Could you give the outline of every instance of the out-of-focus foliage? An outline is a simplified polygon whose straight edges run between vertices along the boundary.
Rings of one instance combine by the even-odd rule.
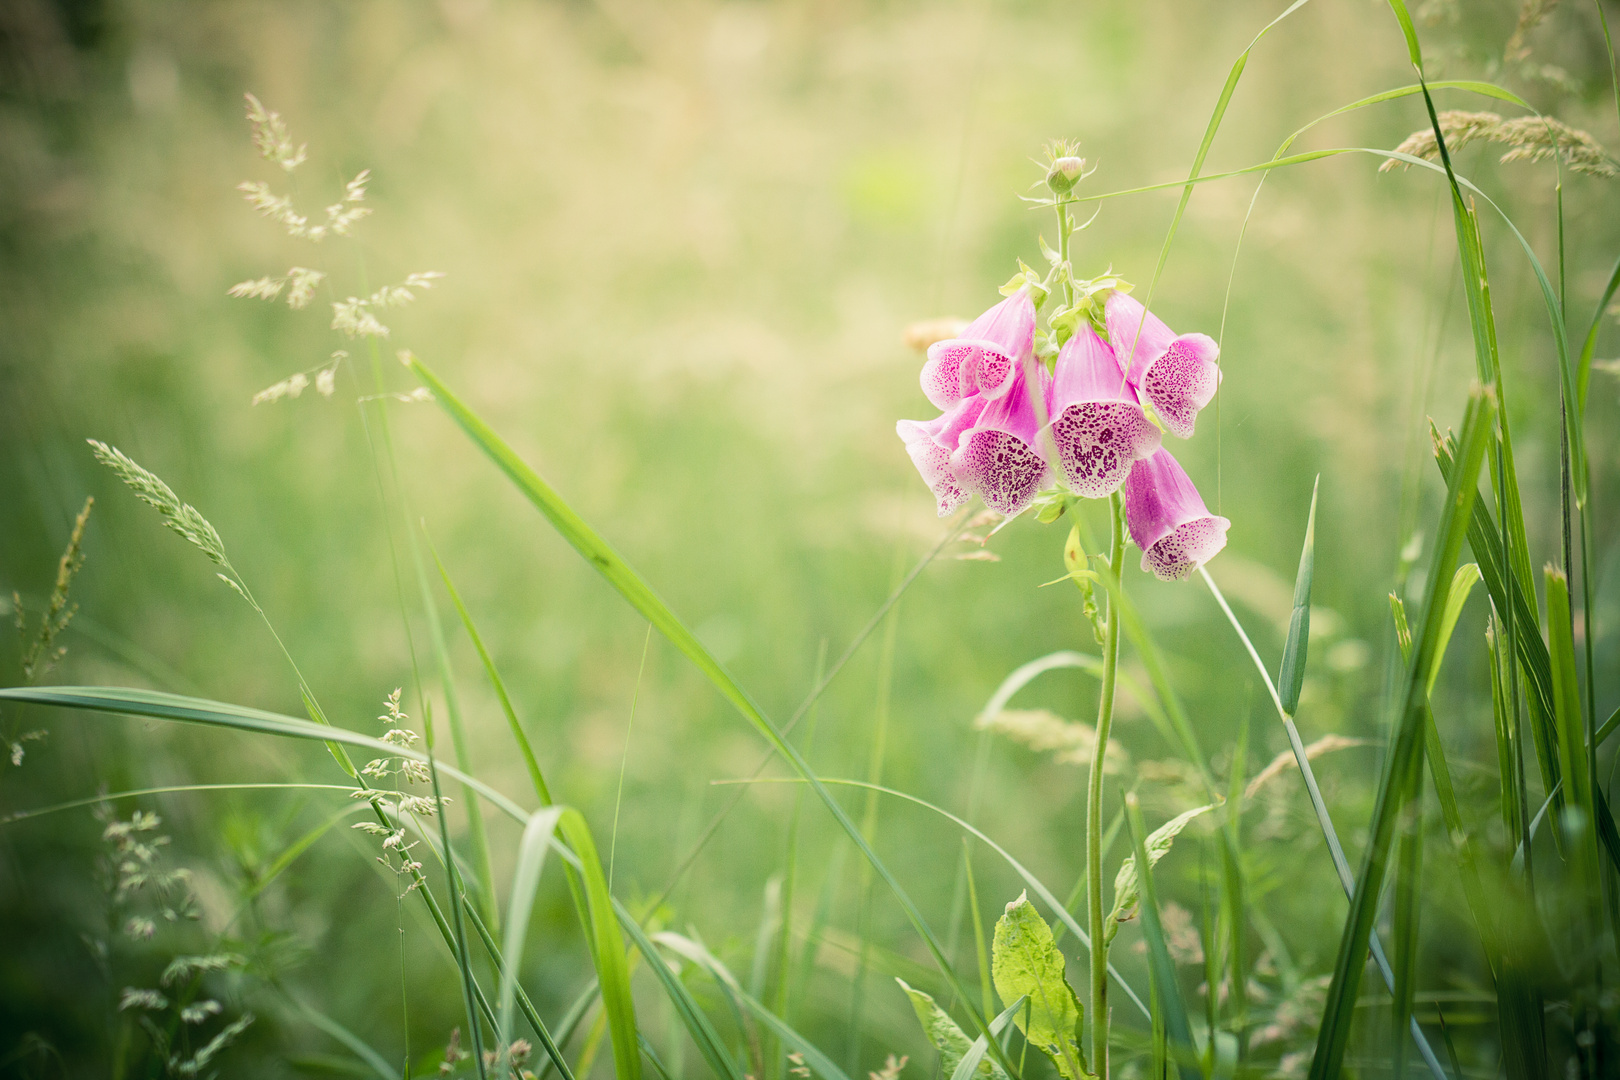
[[[583,810],[631,908],[654,899],[731,791],[709,781],[749,775],[764,747],[687,664],[647,630],[429,403],[390,404],[405,512],[375,427],[354,404],[373,389],[369,353],[329,329],[329,304],[430,269],[446,276],[388,319],[384,378],[413,389],[390,355],[407,345],[445,377],[645,574],[772,715],[784,720],[809,689],[822,642],[835,657],[942,528],[892,426],[923,408],[907,324],[980,312],[1051,221],[1021,204],[1046,138],[1080,138],[1092,193],[1184,178],[1229,65],[1279,5],[1258,3],[659,3],[652,0],[294,3],[13,0],[0,10],[0,592],[38,617],[85,495],[96,494],[56,682],[141,684],[302,715],[297,683],[255,613],[94,462],[86,437],[121,447],[207,517],[335,723],[380,735],[379,701],[434,665],[399,520],[423,521],[491,651],[558,799]],[[1280,652],[1312,478],[1321,473],[1311,657],[1297,716],[1305,738],[1382,739],[1395,649],[1386,594],[1420,595],[1421,537],[1440,491],[1423,416],[1455,425],[1473,369],[1446,194],[1434,175],[1350,155],[1271,175],[1259,197],[1227,300],[1228,276],[1255,177],[1198,187],[1153,302],[1173,325],[1220,335],[1225,382],[1181,459],[1233,530],[1212,570],[1272,663]],[[143,1039],[125,990],[160,987],[170,961],[223,938],[234,960],[195,977],[223,1002],[209,1032],[254,1016],[224,1052],[236,1073],[286,1075],[275,1060],[327,1065],[344,1047],[308,1009],[338,1019],[391,1061],[436,1059],[460,1015],[459,984],[434,931],[331,791],[281,790],[160,795],[0,826],[0,1058],[31,1075],[105,1075]],[[1004,675],[1036,655],[1096,646],[1062,564],[1067,527],[1020,520],[979,547],[951,546],[899,604],[891,667],[875,639],[839,676],[820,707],[811,759],[824,775],[868,777],[875,717],[889,717],[879,780],[969,816],[1064,896],[1080,867],[1085,770],[973,728]],[[875,1068],[889,1051],[929,1054],[893,974],[937,992],[908,928],[806,801],[794,923],[827,922],[792,1001],[796,1024],[835,1057]],[[0,815],[108,791],[196,783],[342,781],[321,749],[4,707],[0,731],[27,756],[0,768]],[[1273,931],[1253,937],[1257,1056],[1308,1047],[1344,901],[1296,775],[1260,787],[1244,820],[1250,900]],[[1292,130],[1348,101],[1412,81],[1397,28],[1380,6],[1322,3],[1300,10],[1256,48],[1205,172],[1264,161]],[[1437,77],[1496,79],[1610,148],[1620,143],[1595,11],[1568,3],[1520,34],[1517,5],[1429,2],[1418,13]],[[1263,689],[1206,591],[1140,575],[1128,553],[1128,586],[1169,655],[1204,751],[1224,780],[1246,714],[1249,775],[1285,746]],[[665,902],[659,921],[698,930],[735,971],[749,970],[768,880],[782,869],[793,791],[769,784],[750,791]],[[1559,407],[1552,349],[1523,258],[1485,223],[1534,559],[1556,558]],[[1493,820],[1494,749],[1480,611],[1468,609],[1434,699],[1458,786],[1488,845],[1508,843]],[[873,842],[973,971],[957,835],[938,817],[882,801]],[[1616,690],[1615,385],[1600,365],[1589,404],[1599,701]],[[1148,282],[1174,207],[1175,191],[1111,200],[1076,242],[1076,271]],[[1620,239],[1611,180],[1566,174],[1563,201],[1572,333],[1578,340]],[[587,955],[559,875],[540,889],[523,981],[545,1017],[560,1016],[583,986]],[[1113,731],[1153,826],[1208,800],[1127,686]],[[164,867],[189,872],[150,934],[129,934],[114,822],[161,811]],[[512,794],[529,784],[476,652],[447,620],[476,773]],[[1508,163],[1484,143],[1457,158],[1557,267],[1553,164]],[[371,216],[315,247],[258,216],[235,187],[263,179],[315,209],[338,201],[363,168]],[[1488,977],[1467,933],[1425,932],[1424,991],[1471,1017]],[[1189,957],[1204,829],[1191,827],[1157,875],[1167,938]],[[1318,774],[1352,848],[1377,778],[1378,751],[1345,741]],[[1412,97],[1326,124],[1309,145],[1394,147],[1427,121]],[[281,113],[310,155],[293,180],[254,153],[241,112],[244,91]],[[1096,684],[1068,670],[1022,691],[1018,704],[1089,724]],[[233,285],[311,265],[327,275],[307,309],[226,295]],[[339,349],[355,354],[325,394],[252,398]],[[1467,926],[1463,898],[1432,857],[1428,925]],[[976,859],[976,891],[991,916],[1022,887],[1006,868]],[[1144,988],[1146,964],[1127,925],[1115,961]],[[18,681],[14,640],[0,641],[0,683]],[[491,820],[492,848],[514,852],[518,830]],[[851,975],[864,970],[860,1026],[851,1030]],[[668,1021],[649,993],[645,1030]]]

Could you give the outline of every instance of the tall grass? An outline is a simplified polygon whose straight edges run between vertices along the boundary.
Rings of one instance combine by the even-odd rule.
[[[1349,470],[1328,468],[1313,484],[1267,487],[1267,469],[1224,470],[1221,499],[1239,524],[1200,582],[1161,587],[1136,572],[1118,497],[1103,506],[1058,494],[1022,518],[987,524],[973,509],[822,582],[838,626],[811,655],[783,658],[815,633],[744,641],[707,602],[731,592],[719,532],[756,525],[708,511],[675,520],[615,504],[608,433],[582,441],[519,427],[471,362],[398,309],[441,287],[436,271],[367,282],[378,251],[338,247],[360,224],[382,170],[339,181],[324,219],[254,180],[247,199],[285,237],[352,263],[355,296],[335,269],[248,279],[231,292],[241,300],[285,300],[296,313],[322,285],[345,348],[254,401],[289,411],[343,394],[372,473],[351,496],[377,501],[366,550],[387,553],[387,621],[355,619],[413,694],[419,738],[399,689],[380,724],[349,723],[355,703],[384,697],[363,674],[315,669],[308,630],[282,621],[327,579],[257,579],[227,523],[216,528],[161,454],[123,450],[96,436],[89,455],[212,564],[275,661],[247,678],[193,675],[230,693],[120,686],[122,668],[69,666],[76,681],[40,684],[80,652],[69,593],[122,539],[86,544],[87,502],[43,603],[22,583],[8,603],[20,632],[16,685],[0,688],[1,732],[17,777],[43,776],[0,816],[12,882],[45,873],[35,854],[54,827],[100,809],[98,926],[87,933],[99,1042],[88,1054],[52,1039],[72,1023],[0,1028],[3,1067],[22,1075],[200,1076],[215,1068],[411,1077],[1607,1076],[1620,1060],[1620,831],[1612,814],[1611,439],[1588,415],[1620,267],[1565,215],[1565,192],[1612,207],[1602,139],[1531,105],[1535,36],[1566,26],[1530,0],[1487,78],[1435,79],[1428,32],[1398,0],[1370,42],[1403,44],[1417,83],[1356,90],[1312,121],[1285,99],[1250,101],[1250,68],[1318,7],[1299,0],[1260,25],[1215,92],[1187,85],[1174,100],[1215,99],[1184,180],[1137,183],[1174,163],[1156,145],[1106,160],[1107,185],[1054,189],[1059,250],[1014,218],[1021,253],[1044,252],[1074,307],[1070,267],[1111,262],[1110,235],[1075,231],[1070,207],[1091,203],[1102,221],[1158,207],[1153,191],[1177,191],[1166,229],[1143,249],[1140,296],[1173,307],[1193,276],[1176,272],[1199,199],[1253,176],[1246,212],[1211,265],[1228,267],[1222,322],[1229,441],[1234,387],[1254,382],[1224,312],[1264,316],[1233,245],[1267,223],[1263,189],[1394,166],[1384,183],[1437,196],[1437,232],[1456,255],[1429,289],[1463,298],[1473,368],[1440,380],[1420,534],[1382,539],[1405,567],[1344,553],[1374,544],[1375,508],[1333,491]],[[570,590],[590,624],[639,631],[540,658],[560,639],[523,627],[524,583],[586,568],[600,581]],[[557,704],[524,683],[539,670],[588,670],[596,647],[625,655],[595,675],[621,698],[634,723],[586,721],[564,737]],[[1292,133],[1270,157],[1210,170],[1224,128],[1240,111],[1280,117]],[[305,167],[288,121],[249,95],[249,123],[279,182],[332,186]],[[1324,360],[1302,348],[1268,394],[1238,391],[1243,406],[1334,423],[1332,402],[1284,398]],[[301,919],[351,920],[365,945],[312,957],[294,987]],[[1342,629],[1345,610],[1376,611],[1383,688],[1343,689],[1370,649]],[[559,416],[559,431],[600,422],[571,372],[533,399]],[[1293,150],[1306,137],[1372,115],[1405,140]],[[1428,4],[1464,67],[1490,19]],[[212,783],[196,758],[167,751],[182,724],[215,733],[197,745],[246,776]],[[702,465],[675,440],[640,465],[676,493]],[[805,535],[818,528],[803,500],[761,493],[770,528]],[[708,44],[716,56],[751,47],[749,14],[718,15]],[[472,486],[474,516],[426,541],[426,517]],[[656,56],[658,19],[608,19],[630,50]],[[265,817],[206,828],[212,807],[257,791]],[[750,598],[771,605],[810,560],[770,565]],[[209,601],[176,589],[174,619],[211,638]],[[1002,558],[993,610],[963,583],[975,564]],[[926,205],[916,177],[855,197]],[[1414,244],[1369,211],[1367,243],[1398,252]],[[52,752],[101,765],[87,775],[36,772]],[[1438,94],[1519,111],[1512,118],[1440,108]],[[66,911],[43,934],[48,955],[73,939]],[[211,843],[231,847],[229,874],[204,869]],[[966,725],[908,723],[944,705]],[[547,328],[545,347],[574,356],[565,327]],[[1357,314],[1374,323],[1400,319],[1394,300]],[[157,799],[188,826],[158,834]],[[590,738],[610,731],[615,752],[591,761]],[[923,684],[976,687],[975,696],[930,695]],[[245,703],[279,695],[304,717]],[[1080,696],[1055,688],[1071,670],[1086,676]],[[1269,767],[1273,711],[1286,746]],[[1275,504],[1275,529],[1241,521]],[[970,786],[937,762],[972,762]]]

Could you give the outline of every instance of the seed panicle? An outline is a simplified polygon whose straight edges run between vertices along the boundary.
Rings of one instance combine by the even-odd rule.
[[[112,469],[115,474],[141,500],[159,511],[166,526],[195,546],[219,566],[229,566],[221,538],[213,526],[192,506],[181,501],[166,483],[116,448],[95,439],[87,439],[98,461]]]
[[[1606,179],[1620,178],[1620,169],[1592,135],[1552,118],[1529,116],[1506,120],[1496,113],[1450,110],[1437,114],[1449,150],[1454,153],[1473,142],[1482,141],[1497,143],[1509,147],[1498,159],[1502,164],[1517,161],[1538,162],[1558,156],[1573,171]],[[1439,150],[1433,127],[1427,127],[1414,132],[1395,148],[1395,152],[1430,161],[1438,160]],[[1380,171],[1388,171],[1398,166],[1407,167],[1410,163],[1391,157],[1380,164]]]

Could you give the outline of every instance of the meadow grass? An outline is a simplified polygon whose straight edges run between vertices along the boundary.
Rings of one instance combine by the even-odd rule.
[[[248,621],[222,643],[207,624],[239,613],[163,576],[84,591],[100,557],[136,566],[137,517],[109,515],[118,538],[86,536],[90,502],[74,521],[48,595],[16,564],[17,684],[0,690],[13,789],[1,818],[18,980],[0,1059],[19,1075],[201,1076],[221,1068],[276,1074],[810,1078],[1109,1076],[1607,1075],[1619,1053],[1620,838],[1610,806],[1613,601],[1607,430],[1588,418],[1604,322],[1620,269],[1602,277],[1614,236],[1566,212],[1566,189],[1600,215],[1617,168],[1597,136],[1620,117],[1604,8],[1550,22],[1550,5],[1526,2],[1485,79],[1431,79],[1434,34],[1448,70],[1468,66],[1491,18],[1393,0],[1367,42],[1402,42],[1416,81],[1335,103],[1259,162],[1205,169],[1230,116],[1294,111],[1244,97],[1249,63],[1316,9],[1299,0],[1261,25],[1228,69],[1184,179],[1133,184],[1174,157],[1134,146],[1072,190],[1050,180],[1058,249],[1021,218],[1000,226],[1016,254],[1045,253],[1053,272],[1015,278],[1083,311],[1082,268],[1136,258],[1141,296],[1161,309],[1226,267],[1225,299],[1190,302],[1234,336],[1275,321],[1286,341],[1271,380],[1231,361],[1214,407],[1218,512],[1234,516],[1234,545],[1190,581],[1164,587],[1135,572],[1123,505],[1049,496],[1021,519],[987,520],[973,507],[924,532],[914,511],[887,510],[875,540],[824,570],[803,538],[839,522],[796,489],[795,457],[880,416],[841,361],[770,376],[798,410],[739,397],[677,426],[664,421],[651,368],[591,368],[592,351],[713,355],[680,314],[711,299],[678,284],[634,303],[630,334],[569,333],[569,298],[625,282],[587,258],[553,281],[537,373],[487,381],[472,361],[498,338],[436,332],[406,309],[457,281],[431,270],[371,286],[367,266],[417,259],[366,201],[385,167],[311,176],[324,147],[298,142],[272,95],[246,96],[253,145],[282,175],[239,185],[264,227],[302,253],[285,275],[208,286],[291,320],[320,293],[346,348],[243,399],[292,426],[328,398],[354,402],[348,471],[307,459],[298,479],[196,468],[218,491],[160,478],[156,455],[89,432],[91,457],[209,562]],[[1377,502],[1352,463],[1292,471],[1238,440],[1248,412],[1333,430],[1335,401],[1297,392],[1324,362],[1354,363],[1276,312],[1288,274],[1247,283],[1237,253],[1267,215],[1262,186],[1374,162],[1434,191],[1440,328],[1460,292],[1472,375],[1421,373],[1416,414],[1450,392],[1414,490]],[[127,622],[123,662],[78,655],[72,596],[99,609],[165,614],[200,651],[181,667],[206,693],[122,685],[151,646],[159,684],[176,651]],[[945,220],[947,255],[960,203],[1013,198],[958,186],[945,210],[933,180],[877,155],[842,180],[855,213]],[[1616,114],[1574,124],[1550,113],[1585,106],[1565,69],[1529,63],[1531,43],[1577,57],[1596,18]],[[1320,124],[1407,106],[1418,119],[1388,144],[1292,150]],[[717,73],[768,48],[772,14],[715,11],[706,46]],[[741,354],[826,314],[796,269],[750,257],[747,276],[800,294]],[[1257,181],[1225,247],[1190,229],[1196,193]],[[651,9],[603,22],[652,70],[685,24]],[[298,510],[266,538],[210,523],[210,497]],[[862,435],[828,458],[847,495],[897,446]],[[1155,191],[1179,193],[1162,236],[1134,244],[1110,233]],[[969,305],[1006,276],[1007,259],[952,284]],[[509,284],[472,270],[484,287],[466,314],[512,307]],[[1409,261],[1416,245],[1370,210],[1360,224]],[[706,471],[761,490],[712,508]],[[1411,324],[1397,289],[1357,317]],[[1437,94],[1486,99],[1521,116],[1439,108]],[[135,97],[164,94],[161,70],[130,64]],[[512,401],[528,394],[556,424],[516,424]],[[1208,88],[1188,83],[1170,95],[1181,126]],[[314,335],[265,330],[262,339],[306,356]],[[311,631],[312,594],[352,629]],[[631,186],[656,211],[668,193],[648,173]],[[1073,101],[1035,110],[1086,133]],[[315,512],[373,498],[370,521]],[[1129,38],[1133,17],[1120,11],[1089,24]],[[183,388],[213,412],[216,373]],[[1078,697],[1048,674],[1072,669],[1091,679]],[[636,469],[615,458],[614,431],[637,447]],[[176,723],[219,733],[195,744],[167,731]],[[1286,745],[1271,758],[1267,699]],[[76,902],[43,912],[30,889]],[[441,586],[466,642],[440,619]],[[894,498],[928,504],[912,476]],[[233,702],[283,700],[304,716]],[[1033,29],[1010,17],[984,40]],[[964,573],[1001,560],[990,586]],[[1364,638],[1384,642],[1381,679]],[[592,405],[604,385],[630,403]],[[649,251],[682,250],[649,231]]]

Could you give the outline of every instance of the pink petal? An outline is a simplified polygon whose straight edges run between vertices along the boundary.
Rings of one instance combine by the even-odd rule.
[[[1024,360],[1033,354],[1033,342],[1036,325],[1036,309],[1027,289],[1022,290],[996,304],[970,323],[959,337],[988,341],[1015,360]]]
[[[1026,509],[1049,479],[1050,467],[1038,447],[1039,422],[1029,381],[1021,370],[1004,396],[988,404],[974,426],[963,433],[960,444],[951,457],[951,465],[962,488],[980,496],[991,509],[1012,517]],[[1045,366],[1032,365],[1035,376],[1033,393],[1044,393]]]
[[[1209,336],[1194,333],[1176,338],[1165,351],[1148,365],[1140,384],[1142,394],[1171,433],[1184,439],[1193,436],[1197,414],[1213,397],[1220,381],[1220,370],[1215,361],[1219,351],[1217,344]]]
[[[1141,567],[1166,581],[1185,578],[1224,547],[1230,520],[1209,513],[1195,486],[1170,453],[1162,448],[1149,457],[1135,463],[1124,485],[1127,525],[1132,539],[1143,552]]]
[[[1169,346],[1175,336],[1166,324],[1145,309],[1143,305],[1128,294],[1112,291],[1105,302],[1105,324],[1109,339],[1122,367],[1127,368],[1129,380],[1134,384],[1139,384],[1148,364]],[[1127,353],[1131,354],[1130,364],[1124,363]]]
[[[1066,480],[1076,495],[1095,498],[1105,497],[1123,484],[1135,460],[1148,456],[1160,447],[1161,433],[1146,417],[1131,387],[1126,382],[1110,348],[1087,323],[1065,344],[1057,359],[1048,401],[1052,437]]]

